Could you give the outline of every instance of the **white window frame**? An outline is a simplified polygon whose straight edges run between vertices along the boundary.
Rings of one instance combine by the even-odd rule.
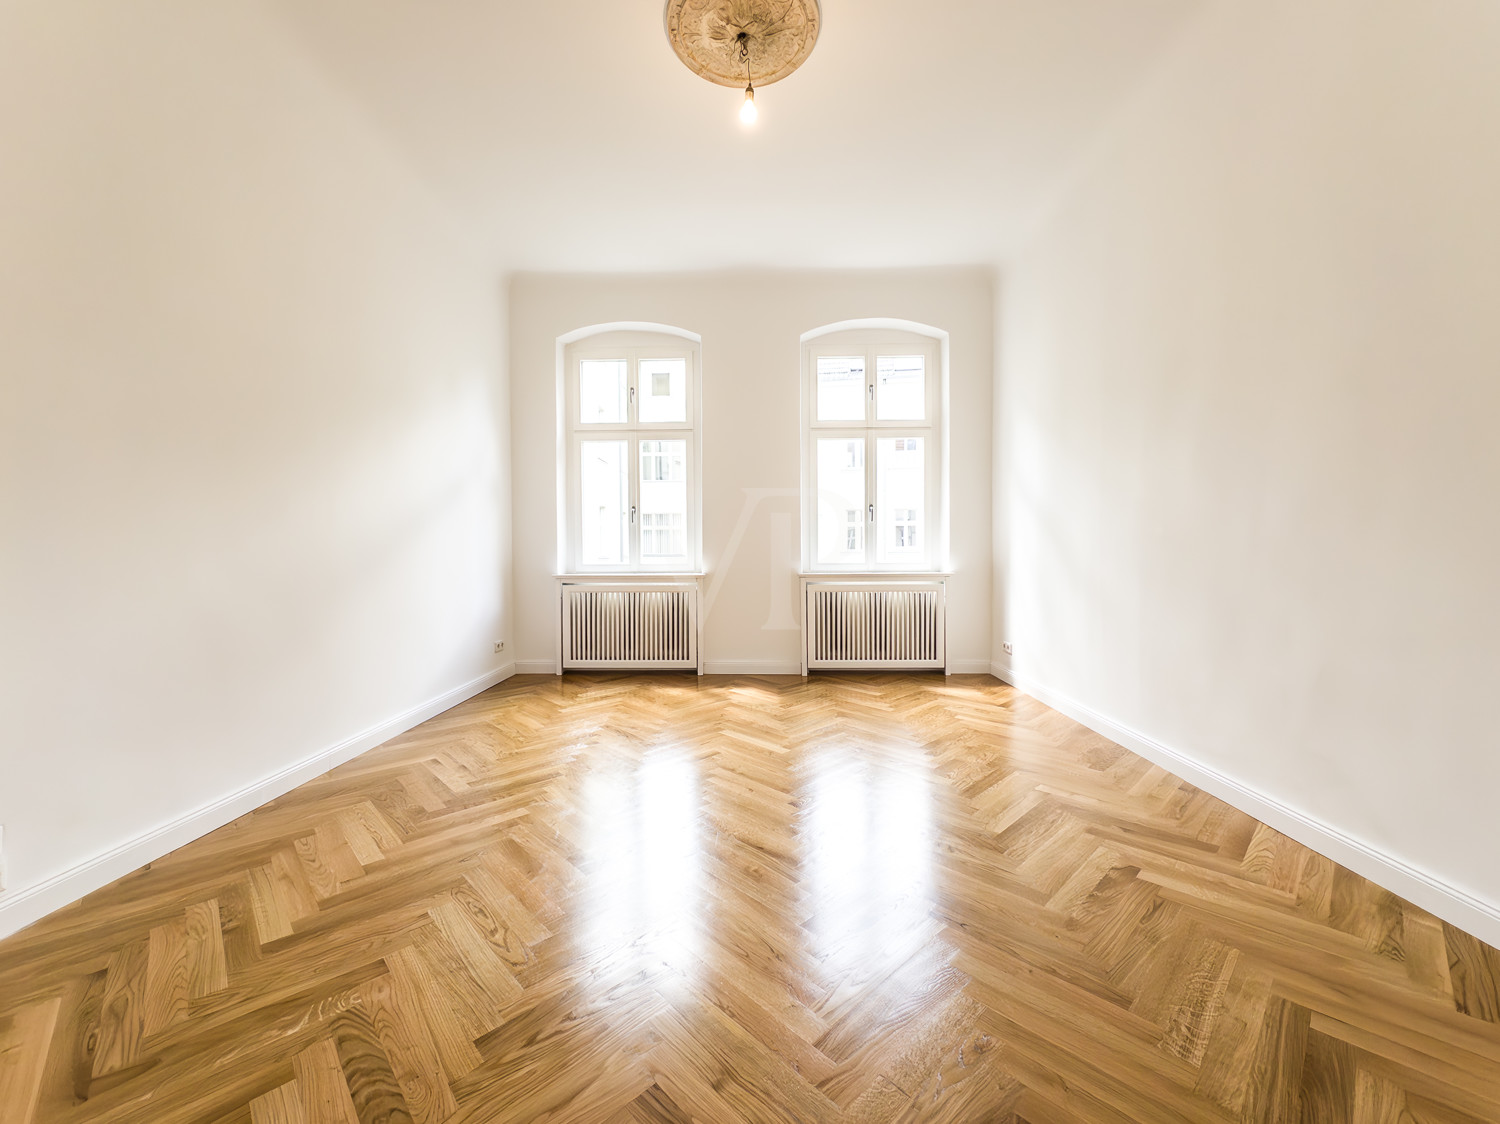
[[[921,330],[857,327],[817,332],[804,336],[802,363],[803,571],[807,573],[923,573],[944,571],[947,560],[947,334],[920,326]],[[864,559],[845,564],[819,561],[817,441],[843,438],[865,442],[865,492]],[[922,437],[926,518],[921,552],[916,556],[880,562],[878,536],[884,514],[878,494],[878,440],[903,437]],[[819,358],[863,356],[865,364],[864,420],[818,420],[817,366]],[[924,356],[924,420],[882,420],[878,418],[878,362],[881,357]]]
[[[559,427],[564,439],[565,521],[561,561],[569,574],[690,574],[701,570],[701,386],[699,346],[685,337],[657,333],[621,332],[584,338],[563,348],[563,385],[559,400],[563,424]],[[584,441],[626,441],[628,462],[628,558],[617,564],[584,563],[581,558],[581,446]],[[685,535],[686,557],[657,562],[642,556],[643,522],[641,515],[641,442],[678,439],[686,442],[687,504]],[[586,423],[580,420],[580,367],[586,360],[624,360],[628,364],[627,420],[616,423]],[[639,421],[643,362],[680,359],[686,362],[685,422],[644,422]]]

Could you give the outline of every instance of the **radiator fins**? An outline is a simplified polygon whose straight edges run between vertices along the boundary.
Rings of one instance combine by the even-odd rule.
[[[939,585],[914,588],[857,588],[810,585],[808,589],[808,668],[938,668],[945,664],[943,590]]]
[[[563,593],[564,668],[691,668],[696,666],[696,589],[607,589],[567,586]]]

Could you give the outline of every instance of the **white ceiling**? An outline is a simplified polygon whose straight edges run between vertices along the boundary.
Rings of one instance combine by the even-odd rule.
[[[277,0],[288,23],[332,76],[355,96],[442,196],[454,203],[502,268],[548,270],[658,270],[732,267],[863,267],[982,263],[1002,260],[1121,99],[1137,86],[1203,0],[824,0],[821,41],[801,71],[760,93],[761,122],[747,131],[735,118],[741,94],[697,78],[676,58],[665,38],[660,0]]]

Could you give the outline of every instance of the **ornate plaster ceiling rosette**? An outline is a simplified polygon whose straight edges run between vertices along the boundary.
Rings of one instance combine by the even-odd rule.
[[[819,0],[667,0],[665,15],[667,35],[678,57],[699,76],[723,86],[744,87],[751,80],[756,88],[784,79],[804,62],[814,47],[820,27]]]

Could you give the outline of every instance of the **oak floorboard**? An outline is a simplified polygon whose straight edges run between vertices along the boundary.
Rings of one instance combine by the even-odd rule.
[[[668,1124],[785,1121],[801,1124],[1475,1124],[1500,1120],[1500,952],[990,677],[880,674],[794,677],[594,674],[511,679],[0,942],[0,1124]]]

